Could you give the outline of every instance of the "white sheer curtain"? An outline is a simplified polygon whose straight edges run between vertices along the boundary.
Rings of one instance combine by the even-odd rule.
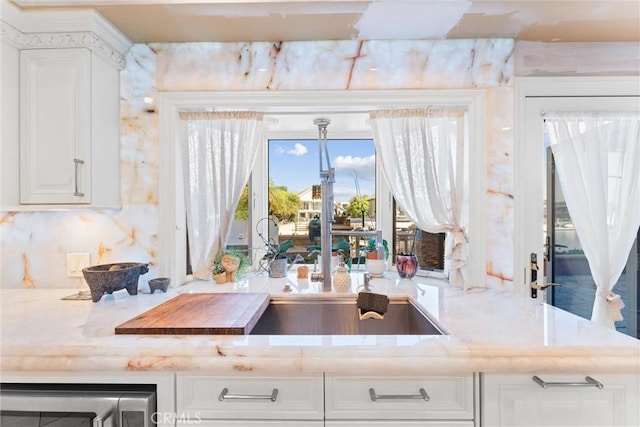
[[[591,270],[597,288],[592,315],[592,321],[613,328],[615,320],[622,320],[620,309],[624,306],[619,296],[611,292],[624,268],[640,224],[640,113],[599,113],[567,112],[545,114],[545,121],[556,165],[557,172],[568,210]]]
[[[454,110],[408,109],[404,110],[383,110],[370,112],[370,119],[377,155],[384,176],[398,204],[410,220],[421,229],[431,233],[447,232],[447,240],[445,252],[450,283],[465,289],[468,287],[467,264],[468,238],[465,231],[469,224],[463,215],[467,198],[464,179],[464,111]]]
[[[242,191],[249,177],[256,158],[259,146],[264,140],[263,114],[255,112],[185,112],[179,114],[182,120],[185,140],[183,152],[185,198],[189,239],[189,247],[193,276],[198,279],[211,279],[211,261],[224,246],[230,230],[236,208]]]

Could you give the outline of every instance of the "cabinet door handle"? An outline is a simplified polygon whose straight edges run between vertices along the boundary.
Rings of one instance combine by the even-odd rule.
[[[278,389],[274,388],[271,395],[238,395],[228,394],[228,388],[224,387],[222,390],[218,398],[219,401],[232,400],[268,400],[275,403],[278,395]]]
[[[84,164],[84,160],[73,158],[74,164],[74,174],[75,190],[73,194],[75,196],[80,197],[84,197],[85,193],[79,192],[78,184],[78,171],[79,165],[83,165]]]
[[[535,382],[541,387],[545,389],[552,387],[595,387],[599,389],[603,389],[604,385],[598,381],[589,376],[585,376],[585,382],[547,382],[543,380],[537,376],[533,376],[532,379]]]
[[[372,401],[383,400],[397,400],[418,399],[422,399],[425,401],[429,401],[430,399],[429,395],[426,392],[424,388],[419,388],[419,395],[377,395],[374,389],[370,387],[369,392]]]

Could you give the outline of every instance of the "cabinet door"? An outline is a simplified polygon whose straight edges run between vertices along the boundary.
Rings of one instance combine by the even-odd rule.
[[[488,426],[531,427],[547,426],[572,427],[600,426],[604,427],[635,426],[639,425],[638,394],[640,375],[590,375],[604,386],[600,389],[594,385],[578,385],[587,382],[584,374],[566,375],[539,374],[536,376],[547,384],[545,389],[533,380],[533,375],[486,375],[483,380],[483,424]]]
[[[91,88],[90,84],[91,56],[89,50],[82,48],[70,49],[44,49],[24,50],[20,52],[21,71],[20,94],[20,202],[24,204],[61,204],[90,203],[91,173],[91,121],[90,104]]]

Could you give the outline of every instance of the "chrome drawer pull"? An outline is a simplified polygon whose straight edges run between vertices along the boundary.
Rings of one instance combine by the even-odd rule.
[[[75,159],[74,157],[73,162],[74,160],[74,164],[75,180],[74,178],[75,184],[75,190],[73,194],[75,196],[80,197],[84,197],[85,195],[84,193],[80,192],[79,193],[78,184],[78,171],[79,165],[83,165],[84,161],[80,159]]]
[[[423,387],[419,389],[420,395],[377,395],[374,389],[370,387],[369,392],[372,401],[383,400],[395,400],[418,399],[422,399],[429,402],[430,398]]]
[[[228,394],[228,388],[223,388],[218,398],[219,401],[232,400],[269,400],[275,403],[278,395],[278,389],[274,388],[271,395],[236,395]]]
[[[599,389],[603,389],[604,385],[598,381],[589,376],[585,377],[585,382],[547,382],[543,380],[537,376],[533,376],[532,379],[540,386],[545,389],[552,387],[589,387],[594,386]]]

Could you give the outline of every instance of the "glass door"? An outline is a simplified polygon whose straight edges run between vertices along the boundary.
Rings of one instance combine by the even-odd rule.
[[[555,173],[555,166],[551,149],[547,146],[546,151],[547,177],[545,236],[545,259],[544,265],[547,283],[558,284],[551,287],[547,302],[555,306],[590,320],[595,296],[596,287],[586,258],[567,209],[562,189]],[[635,242],[628,257],[626,267],[613,289],[614,293],[621,295],[625,308],[621,311],[625,320],[615,323],[616,330],[638,338],[638,312],[640,308],[637,297],[640,286],[638,238]]]

